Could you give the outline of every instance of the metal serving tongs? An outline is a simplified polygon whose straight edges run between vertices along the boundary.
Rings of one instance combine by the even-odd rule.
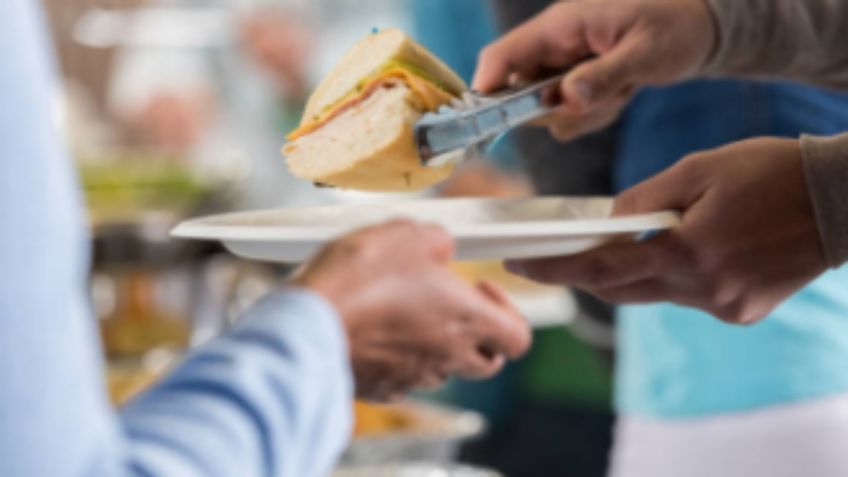
[[[414,125],[414,134],[422,164],[429,167],[440,167],[448,164],[461,162],[478,154],[500,135],[513,128],[543,117],[552,111],[557,105],[559,96],[557,87],[567,72],[563,72],[539,81],[502,91],[490,96],[484,96],[477,93],[466,93],[462,98],[440,108],[434,113],[426,113]]]

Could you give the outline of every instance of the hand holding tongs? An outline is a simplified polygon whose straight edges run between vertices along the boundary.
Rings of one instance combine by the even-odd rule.
[[[548,114],[558,106],[558,86],[566,73],[562,73],[524,86],[503,91],[491,96],[484,96],[471,92],[458,104],[441,107],[437,112],[424,114],[415,124],[414,133],[422,163],[427,166],[438,167],[446,163],[460,161],[466,156],[467,151],[488,141],[513,128],[540,118]]]

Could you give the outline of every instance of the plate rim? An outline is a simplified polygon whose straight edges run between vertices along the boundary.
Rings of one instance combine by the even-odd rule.
[[[611,235],[669,229],[680,224],[680,213],[670,210],[617,217],[557,221],[549,220],[466,225],[462,224],[443,224],[444,228],[456,239],[474,239],[536,237],[569,237],[593,235]],[[208,224],[209,219],[294,209],[290,208],[279,208],[225,213],[192,218],[181,222],[171,229],[170,236],[182,239],[257,242],[326,241],[368,225],[366,224],[339,226],[288,226],[278,227],[258,225],[230,225]],[[604,198],[578,197],[564,197],[559,199],[590,200]],[[530,199],[551,199],[557,197],[536,197]],[[399,213],[397,218],[402,218],[403,214]]]

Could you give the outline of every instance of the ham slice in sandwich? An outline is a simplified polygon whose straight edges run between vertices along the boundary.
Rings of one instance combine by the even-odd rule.
[[[421,165],[413,135],[413,124],[426,112],[432,111],[458,97],[467,89],[464,83],[449,67],[397,29],[387,29],[368,36],[356,44],[318,86],[308,100],[300,126],[287,136],[289,142],[282,148],[289,168],[296,175],[319,184],[342,188],[375,191],[410,191],[423,189],[445,179],[451,172],[452,167],[429,168]]]

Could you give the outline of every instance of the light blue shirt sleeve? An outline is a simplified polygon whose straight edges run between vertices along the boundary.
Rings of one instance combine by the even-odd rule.
[[[73,166],[63,151],[54,124],[55,80],[36,0],[0,0],[0,253],[0,475],[7,477],[170,476],[309,477],[326,475],[349,437],[352,388],[344,332],[333,309],[319,297],[303,290],[286,290],[269,296],[252,308],[232,332],[193,352],[166,380],[116,414],[105,396],[102,354],[87,296],[88,249],[81,197],[73,180]]]
[[[262,299],[232,331],[194,353],[162,383],[125,408],[121,415],[128,453],[124,463],[140,475],[171,476],[252,476],[325,477],[350,436],[352,387],[347,364],[345,338],[334,312],[325,302],[310,292],[289,290]]]

